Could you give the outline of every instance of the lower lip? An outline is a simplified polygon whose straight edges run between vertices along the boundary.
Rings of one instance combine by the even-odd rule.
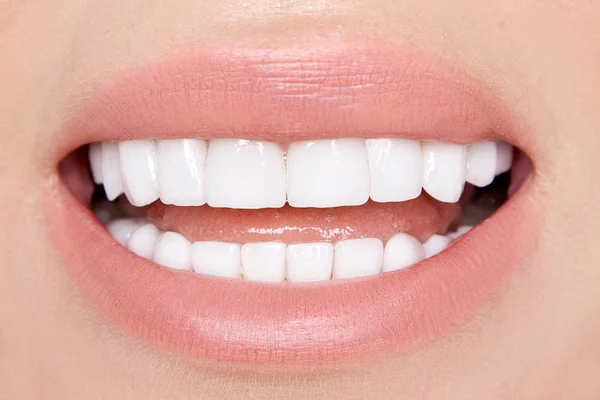
[[[463,324],[493,296],[534,246],[535,208],[527,194],[531,181],[527,182],[500,210],[440,254],[410,268],[369,278],[305,285],[276,285],[206,277],[189,272],[169,270],[131,254],[113,240],[90,211],[76,200],[57,179],[49,195],[45,210],[52,234],[51,239],[59,250],[66,268],[85,299],[114,323],[153,345],[187,356],[237,365],[309,366],[338,364],[392,350],[401,351],[417,341],[437,339]]]

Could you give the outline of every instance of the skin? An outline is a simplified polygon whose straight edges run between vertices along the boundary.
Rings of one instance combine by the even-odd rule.
[[[9,1],[0,2],[0,139],[0,184],[2,188],[0,221],[0,397],[26,399],[142,399],[261,398],[526,399],[599,398],[600,388],[597,378],[600,367],[600,287],[600,248],[597,244],[600,193],[598,153],[600,146],[600,51],[600,0],[505,0],[500,2],[421,0],[183,1]],[[444,57],[488,83],[524,119],[538,142],[534,195],[542,212],[535,250],[499,295],[462,329],[440,341],[421,344],[409,352],[387,354],[329,371],[293,371],[278,374],[232,370],[216,374],[194,361],[179,359],[133,340],[81,302],[50,242],[41,206],[47,184],[55,176],[54,167],[45,162],[43,152],[56,137],[62,123],[72,117],[77,100],[122,68],[151,61],[158,55],[191,43],[283,41],[299,36],[338,34],[379,38],[397,44],[414,46]]]

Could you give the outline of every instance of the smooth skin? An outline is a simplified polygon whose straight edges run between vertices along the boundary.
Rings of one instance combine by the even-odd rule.
[[[0,2],[0,180],[0,399],[249,399],[253,398],[502,399],[600,399],[600,247],[598,243],[600,180],[600,0],[505,0],[487,3],[475,0],[246,0],[99,1],[7,0]],[[524,119],[539,143],[534,192],[542,212],[536,248],[499,295],[459,331],[440,341],[420,344],[410,352],[391,353],[330,371],[293,371],[278,374],[231,370],[216,374],[195,361],[179,359],[136,341],[94,313],[79,297],[50,241],[43,215],[45,189],[56,176],[55,167],[44,156],[65,122],[76,112],[80,99],[124,68],[153,61],[157,56],[194,43],[288,41],[313,35],[374,38],[401,45],[409,45],[437,54],[484,80]]]

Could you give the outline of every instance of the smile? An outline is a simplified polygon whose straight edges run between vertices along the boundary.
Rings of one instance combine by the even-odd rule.
[[[131,206],[141,207],[153,204],[144,218],[133,217],[106,221],[108,230],[118,242],[136,254],[165,266],[218,276],[270,282],[301,282],[369,276],[410,266],[443,250],[471,227],[463,226],[449,232],[449,227],[456,224],[460,209],[452,205],[460,200],[466,182],[480,186],[489,186],[497,175],[510,170],[513,149],[504,143],[480,142],[469,146],[398,139],[362,139],[351,138],[290,143],[285,152],[279,144],[259,141],[219,139],[208,142],[197,139],[162,140],[139,140],[91,145],[90,162],[95,183],[103,185],[109,201],[124,193]],[[229,211],[218,208],[263,210],[250,212]],[[412,235],[427,239],[423,244]],[[199,240],[192,244],[190,238]]]
[[[437,339],[466,323],[495,295],[534,246],[536,207],[529,194],[534,181],[535,150],[516,118],[484,84],[436,57],[380,44],[351,43],[331,45],[315,44],[293,47],[195,49],[131,71],[100,88],[81,104],[81,115],[65,125],[63,138],[50,152],[60,174],[51,189],[46,211],[54,240],[81,295],[106,318],[147,343],[184,355],[226,364],[327,365],[375,355],[390,349],[407,349],[417,341]]]

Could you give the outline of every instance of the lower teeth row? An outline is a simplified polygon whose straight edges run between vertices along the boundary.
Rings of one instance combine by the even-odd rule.
[[[470,226],[462,226],[456,231],[447,235],[433,235],[424,243],[405,233],[399,233],[388,240],[385,246],[381,240],[373,238],[350,239],[339,241],[334,245],[328,242],[287,244],[276,242],[266,242],[241,244],[203,241],[191,243],[179,233],[167,231],[162,233],[155,225],[136,219],[119,219],[108,223],[107,228],[116,241],[137,255],[169,268],[193,271],[197,273],[228,278],[242,278],[248,280],[266,282],[309,282],[364,277],[408,267],[440,252],[469,230]]]

